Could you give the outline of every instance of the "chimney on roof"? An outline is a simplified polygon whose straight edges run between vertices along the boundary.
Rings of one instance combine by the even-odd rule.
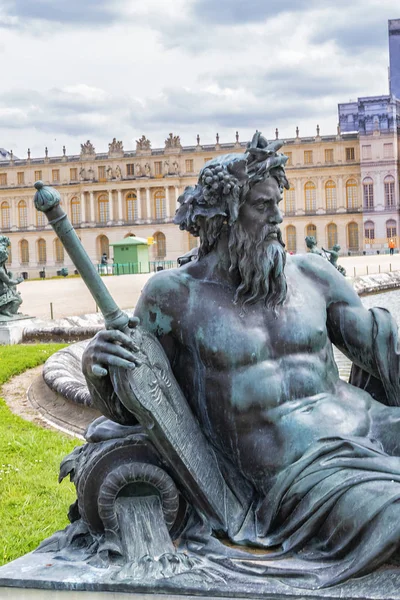
[[[394,19],[388,21],[389,43],[389,59],[390,63],[389,70],[389,90],[390,94],[400,99],[400,19]]]

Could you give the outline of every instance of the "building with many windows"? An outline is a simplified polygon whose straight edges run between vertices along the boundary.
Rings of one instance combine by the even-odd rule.
[[[73,267],[43,214],[35,211],[32,200],[34,181],[41,180],[57,188],[62,198],[62,203],[92,261],[99,262],[104,252],[110,259],[110,244],[130,235],[154,239],[150,258],[154,261],[174,260],[197,245],[197,240],[187,233],[179,230],[172,222],[178,198],[185,186],[194,184],[203,165],[217,155],[234,152],[244,152],[247,144],[239,141],[238,132],[234,142],[221,144],[217,133],[215,145],[201,145],[198,135],[196,145],[183,147],[179,137],[170,133],[163,148],[152,149],[150,141],[143,135],[137,142],[135,151],[125,151],[121,141],[112,140],[107,153],[96,153],[90,141],[82,144],[80,155],[67,155],[64,147],[62,156],[49,157],[46,148],[44,157],[20,159],[0,147],[0,231],[11,239],[10,265],[13,270],[35,276],[42,270],[52,275],[63,266]],[[328,249],[338,242],[344,254],[387,250],[389,239],[394,238],[399,249],[399,229],[400,55],[400,19],[389,21],[390,77],[390,94],[385,96],[365,97],[338,106],[339,122],[337,133],[330,135],[321,135],[318,125],[314,137],[301,137],[297,127],[295,137],[285,140],[284,152],[288,156],[287,169],[291,189],[285,190],[282,206],[284,217],[282,229],[288,252],[306,252],[304,237],[314,234],[319,245]]]

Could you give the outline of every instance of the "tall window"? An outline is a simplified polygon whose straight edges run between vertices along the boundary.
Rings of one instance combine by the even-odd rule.
[[[1,205],[1,225],[2,229],[9,229],[10,227],[10,207],[8,202],[4,201]]]
[[[346,161],[354,161],[355,159],[355,151],[354,147],[350,147],[345,149]]]
[[[362,148],[362,157],[364,160],[368,160],[372,159],[372,146],[370,145],[363,145]]]
[[[108,195],[99,195],[98,202],[98,213],[99,223],[107,223],[109,220],[109,202]]]
[[[162,161],[155,161],[154,165],[154,169],[155,177],[161,177],[162,175]]]
[[[7,173],[1,173],[0,176],[0,186],[6,186],[7,184]]]
[[[384,158],[393,158],[393,143],[384,143],[383,147],[384,153],[383,151]]]
[[[363,190],[364,208],[367,209],[373,209],[374,205],[374,189],[373,180],[370,178],[365,178],[363,181]]]
[[[23,239],[24,240],[21,240],[19,245],[20,255],[20,261],[21,265],[25,265],[29,264],[29,245],[27,240]]]
[[[311,150],[307,150],[309,151],[304,151],[304,164],[312,164],[313,162],[313,151]]]
[[[43,265],[46,264],[47,260],[46,241],[43,239],[39,239],[37,243],[37,249],[38,263]]]
[[[334,223],[329,223],[327,227],[327,231],[328,249],[332,249],[334,245],[338,244],[338,240],[337,225]]]
[[[36,170],[34,173],[35,177],[35,181],[43,180],[42,179],[42,170]]]
[[[166,207],[165,194],[164,190],[157,190],[154,194],[154,211],[155,219],[164,219],[166,215]]]
[[[304,188],[305,198],[305,208],[306,212],[315,212],[316,210],[316,188],[313,182],[310,181],[305,184]]]
[[[127,175],[129,177],[134,176],[134,164],[128,164],[126,165]]]
[[[366,241],[373,241],[375,238],[375,226],[374,222],[370,221],[366,221],[364,227],[364,236]]]
[[[285,152],[285,156],[286,155],[288,159],[286,163],[286,166],[292,166],[292,152]]]
[[[384,189],[385,203],[385,207],[390,208],[395,206],[395,181],[393,177],[391,176],[387,176],[384,180]]]
[[[71,201],[71,220],[73,225],[79,225],[81,222],[81,205],[80,201],[77,197],[73,197]]]
[[[135,221],[138,217],[137,212],[137,197],[135,193],[131,192],[129,192],[126,196],[125,200],[126,210],[126,217],[127,221],[131,222]]]
[[[194,166],[193,159],[186,159],[185,162],[185,172],[188,173],[192,173],[194,169]]]
[[[295,189],[291,186],[289,190],[285,190],[284,194],[285,208],[285,215],[287,215],[295,212]]]
[[[291,225],[290,225],[286,227],[286,248],[289,253],[291,253],[295,254],[297,249],[296,234],[296,230],[295,226]]]
[[[24,185],[25,181],[24,174],[24,172],[17,172],[17,184],[20,185]]]
[[[359,249],[359,239],[358,224],[354,222],[350,222],[347,227],[348,241],[348,249],[351,251],[358,251]]]
[[[315,225],[313,224],[309,224],[306,228],[306,236],[313,236],[316,240],[317,238],[317,229]]]
[[[103,255],[104,253],[109,259],[109,240],[107,236],[103,235],[100,235],[98,239],[99,261]]]
[[[21,200],[18,204],[18,226],[21,228],[26,228],[28,225],[28,220],[27,205],[25,201]]]
[[[154,246],[153,244],[154,252],[154,256],[156,260],[160,260],[165,259],[166,253],[166,239],[164,233],[160,232],[158,232],[154,234]]]
[[[98,169],[98,178],[99,182],[105,182],[106,180],[106,167],[104,166],[99,166]]]
[[[346,183],[346,203],[347,209],[354,209],[358,207],[358,200],[357,183],[355,179],[349,179]]]
[[[58,183],[60,180],[60,173],[59,169],[53,169],[52,172],[52,182],[54,183]]]
[[[393,238],[397,236],[397,228],[396,221],[392,219],[391,219],[386,222],[386,234],[387,238]]]
[[[333,149],[325,149],[325,163],[330,163],[334,162],[334,153]]]
[[[36,223],[37,227],[45,228],[47,220],[45,214],[41,211],[35,211],[36,213]]]
[[[77,181],[78,179],[78,169],[76,168],[71,168],[70,171],[70,181]]]
[[[325,187],[326,210],[331,211],[336,210],[337,206],[336,185],[334,181],[330,180],[326,182]]]
[[[12,261],[12,248],[11,243],[7,248],[7,256],[6,263],[7,265],[11,265]]]
[[[54,241],[55,259],[57,264],[61,264],[64,263],[64,248],[59,238],[56,238]]]

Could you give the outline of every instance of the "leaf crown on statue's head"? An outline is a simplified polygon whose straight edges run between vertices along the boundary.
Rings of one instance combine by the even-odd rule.
[[[289,157],[276,152],[282,147],[283,142],[276,140],[270,144],[260,133],[256,131],[244,154],[235,153],[219,156],[206,163],[200,172],[198,182],[195,186],[187,186],[183,193],[178,199],[180,205],[176,212],[174,221],[182,230],[186,230],[196,236],[201,235],[205,220],[215,219],[215,226],[219,221],[219,226],[214,229],[214,236],[218,236],[223,224],[227,223],[231,225],[235,222],[238,216],[240,206],[252,185],[269,177],[274,177],[281,188],[289,189],[289,184],[285,174],[284,166]]]
[[[61,196],[57,190],[50,186],[46,186],[42,181],[38,181],[33,185],[37,190],[34,197],[34,203],[37,210],[44,212],[46,212],[55,206],[59,204],[61,200]]]

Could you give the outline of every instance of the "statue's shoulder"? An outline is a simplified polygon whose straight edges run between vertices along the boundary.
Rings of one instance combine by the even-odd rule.
[[[169,295],[174,292],[177,293],[183,293],[188,284],[188,275],[182,272],[183,269],[174,268],[157,272],[148,280],[142,292],[145,297],[156,297],[161,298],[166,295]]]

